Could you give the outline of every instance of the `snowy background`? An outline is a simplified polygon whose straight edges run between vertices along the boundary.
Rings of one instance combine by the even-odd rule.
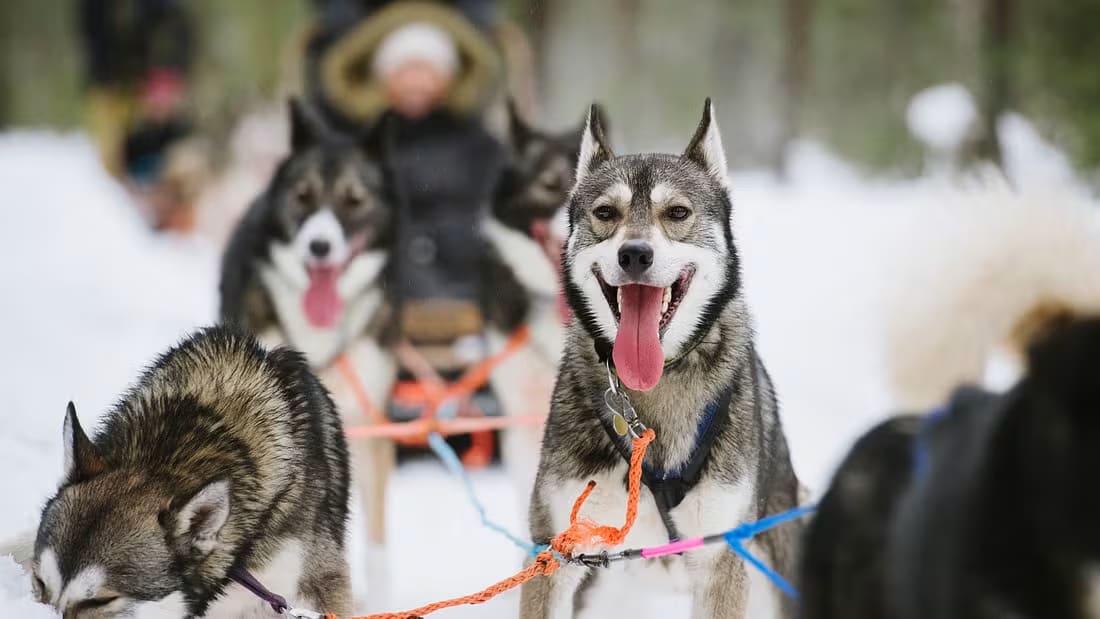
[[[61,467],[61,427],[65,403],[74,400],[87,426],[121,393],[151,358],[215,315],[218,250],[212,242],[152,235],[123,191],[101,172],[90,144],[83,135],[40,132],[0,134],[0,184],[5,190],[0,240],[7,259],[0,261],[1,307],[0,391],[5,397],[0,412],[0,542],[35,527],[39,509],[56,487]],[[882,376],[878,334],[884,314],[899,303],[897,284],[926,263],[929,252],[963,258],[968,239],[988,213],[959,207],[958,203],[983,190],[960,191],[946,176],[932,175],[913,180],[868,178],[811,142],[797,145],[789,180],[781,183],[766,173],[735,173],[736,228],[750,301],[757,320],[761,352],[776,381],[796,468],[806,484],[817,493],[854,437],[890,410],[891,398]],[[403,465],[393,479],[387,517],[391,533],[390,606],[395,610],[474,591],[515,572],[522,559],[511,545],[481,528],[460,487],[437,463],[429,459]],[[1039,140],[1025,119],[1009,116],[1002,123],[1010,174],[1020,191],[1086,193],[1075,185],[1064,158]],[[925,109],[911,109],[910,125],[931,132],[926,141],[949,149],[953,135],[943,127],[964,126],[965,105],[949,90],[930,94]],[[497,521],[516,526],[520,501],[503,470],[474,472],[474,481]],[[0,556],[0,616],[51,617],[50,611],[25,601],[30,585],[14,564]],[[445,617],[514,617],[519,595],[513,592],[483,607],[444,612]],[[363,601],[366,590],[358,522],[352,525],[357,597]],[[648,606],[636,616],[661,616],[666,607]],[[623,598],[615,599],[617,612],[624,613]]]

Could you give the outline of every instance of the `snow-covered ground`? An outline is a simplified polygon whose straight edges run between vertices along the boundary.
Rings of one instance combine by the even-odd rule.
[[[0,390],[6,397],[0,412],[0,487],[0,542],[34,526],[44,499],[55,489],[61,465],[60,439],[64,405],[72,399],[89,425],[126,387],[145,363],[194,327],[211,321],[215,312],[218,249],[201,241],[157,237],[146,231],[124,193],[98,170],[91,147],[83,137],[40,132],[0,135],[0,187],[4,188],[0,240],[0,283],[5,293],[0,304]],[[810,143],[797,148],[791,183],[781,185],[767,174],[735,174],[736,228],[750,301],[757,319],[761,352],[777,383],[796,468],[807,485],[818,492],[853,438],[890,409],[877,338],[893,279],[909,265],[920,263],[942,235],[928,237],[924,232],[950,226],[951,213],[941,207],[952,191],[943,179],[870,180]],[[515,572],[522,558],[508,542],[481,528],[460,487],[436,462],[425,460],[403,465],[393,480],[389,506],[391,602],[394,610],[474,591]],[[1065,161],[1048,153],[1020,121],[1005,128],[1018,138],[1013,161],[1041,160],[1043,165],[1019,164],[1024,186],[1066,181]],[[503,472],[493,469],[472,474],[494,518],[512,526],[520,521],[518,496]],[[50,617],[50,612],[27,601],[28,582],[6,558],[0,557],[0,616]],[[514,617],[519,597],[514,591],[483,607],[446,612],[447,617]],[[364,580],[358,522],[352,526],[356,582],[361,600],[368,585]],[[669,598],[667,606],[638,605],[636,617],[660,616],[683,601]],[[617,615],[625,612],[621,602],[638,596],[626,593],[612,601]]]

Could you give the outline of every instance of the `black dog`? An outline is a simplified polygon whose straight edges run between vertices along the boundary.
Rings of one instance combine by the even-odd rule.
[[[975,618],[1068,619],[1100,616],[1100,499],[1089,483],[1100,466],[1100,320],[1078,321],[1044,338],[1029,351],[1029,374],[1007,394],[995,395],[973,390],[961,390],[942,414],[930,418],[898,417],[875,428],[858,442],[836,475],[807,534],[802,568],[802,616],[807,619],[841,618],[952,619]]]

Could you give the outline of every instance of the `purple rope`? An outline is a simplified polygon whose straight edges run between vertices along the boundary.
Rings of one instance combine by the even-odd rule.
[[[264,601],[271,605],[275,612],[280,613],[290,608],[285,598],[268,590],[252,575],[247,571],[242,568],[234,567],[229,571],[229,578],[233,581],[239,584]]]

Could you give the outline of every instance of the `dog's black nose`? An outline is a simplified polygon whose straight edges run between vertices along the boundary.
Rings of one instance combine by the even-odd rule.
[[[618,254],[618,261],[621,268],[629,275],[633,277],[638,277],[648,269],[653,263],[653,251],[652,247],[648,242],[639,240],[628,240],[621,245]]]
[[[327,257],[331,249],[331,245],[329,241],[320,239],[316,239],[309,242],[309,250],[312,255],[317,258],[322,259]]]

